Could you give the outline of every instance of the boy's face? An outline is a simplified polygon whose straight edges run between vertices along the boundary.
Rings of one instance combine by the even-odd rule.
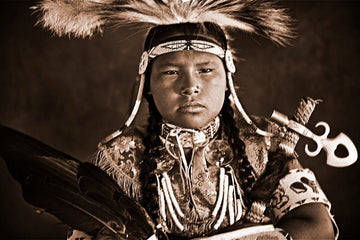
[[[162,117],[170,123],[185,128],[190,128],[197,129],[205,126],[219,114],[224,102],[226,86],[226,72],[222,60],[214,54],[188,50],[165,54],[160,56],[154,61],[150,78],[150,90],[155,102],[155,104]]]

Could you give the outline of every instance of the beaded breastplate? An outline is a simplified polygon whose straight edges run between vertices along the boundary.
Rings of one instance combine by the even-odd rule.
[[[233,170],[229,163],[233,160],[232,150],[226,140],[222,140],[214,139],[219,127],[219,119],[217,118],[204,128],[199,130],[185,129],[164,123],[162,127],[161,139],[164,145],[161,151],[160,157],[156,160],[157,164],[156,176],[157,180],[157,189],[159,197],[160,220],[161,224],[165,231],[189,237],[198,235],[219,229],[220,227],[230,225],[237,221],[241,218],[244,209],[241,195],[241,191]]]

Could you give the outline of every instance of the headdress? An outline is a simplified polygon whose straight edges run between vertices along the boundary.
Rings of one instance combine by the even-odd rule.
[[[238,29],[249,33],[253,33],[264,36],[280,45],[286,45],[293,36],[293,32],[290,26],[291,20],[284,9],[276,8],[273,2],[267,0],[263,1],[257,0],[145,0],[141,1],[131,0],[43,0],[35,7],[40,13],[39,23],[48,28],[59,36],[66,35],[78,37],[91,37],[94,33],[103,32],[103,25],[120,25],[140,23],[152,27],[145,43],[145,50],[142,55],[139,67],[140,80],[136,103],[130,116],[122,128],[105,139],[100,143],[104,143],[120,134],[124,128],[129,126],[135,117],[141,101],[147,67],[150,59],[169,52],[188,50],[194,50],[212,53],[220,57],[225,62],[231,99],[247,123],[253,127],[259,134],[266,135],[267,133],[257,128],[243,109],[236,94],[231,76],[235,71],[235,67],[227,41],[228,37],[225,31],[229,29]]]

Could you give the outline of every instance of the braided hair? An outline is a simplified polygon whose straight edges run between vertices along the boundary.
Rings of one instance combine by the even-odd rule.
[[[149,112],[148,123],[146,131],[146,135],[143,141],[145,147],[144,154],[144,158],[141,164],[140,180],[142,184],[142,192],[143,194],[142,203],[150,215],[155,222],[158,215],[158,197],[156,187],[156,177],[154,172],[157,166],[155,160],[160,154],[159,148],[162,143],[159,137],[161,132],[161,123],[162,117],[155,105],[153,97],[149,94],[150,86],[150,81],[151,67],[152,61],[150,61],[146,77],[144,89],[144,96],[148,103]]]
[[[269,152],[268,158],[269,160],[263,173],[256,179],[253,174],[253,168],[247,158],[245,151],[245,144],[239,137],[239,129],[235,120],[233,107],[232,107],[228,98],[226,98],[224,105],[221,111],[222,131],[225,135],[223,138],[228,138],[229,145],[232,147],[235,161],[231,163],[237,178],[240,179],[240,183],[245,196],[245,204],[250,204],[254,201],[259,201],[268,202],[270,199],[272,194],[276,189],[281,178],[285,176],[289,170],[287,164],[295,157],[287,155],[283,150],[278,149],[274,152]]]
[[[239,130],[234,114],[234,110],[232,106],[228,97],[229,92],[226,92],[226,96],[223,107],[220,113],[221,119],[221,134],[223,134],[222,138],[227,140],[233,151],[234,160],[230,163],[234,169],[236,177],[240,180],[241,187],[244,192],[245,196],[245,201],[249,196],[249,194],[255,182],[255,179],[253,173],[253,169],[246,155],[245,150],[245,146],[244,142],[240,139],[239,134]]]

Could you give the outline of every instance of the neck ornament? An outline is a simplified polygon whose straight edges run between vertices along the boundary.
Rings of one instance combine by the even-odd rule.
[[[215,136],[218,131],[220,124],[220,120],[218,116],[206,126],[200,129],[196,129],[182,128],[172,124],[165,122],[164,121],[161,128],[161,132],[160,136],[163,142],[171,142],[174,137],[178,138],[183,148],[192,148],[196,146],[202,146],[208,143]]]

